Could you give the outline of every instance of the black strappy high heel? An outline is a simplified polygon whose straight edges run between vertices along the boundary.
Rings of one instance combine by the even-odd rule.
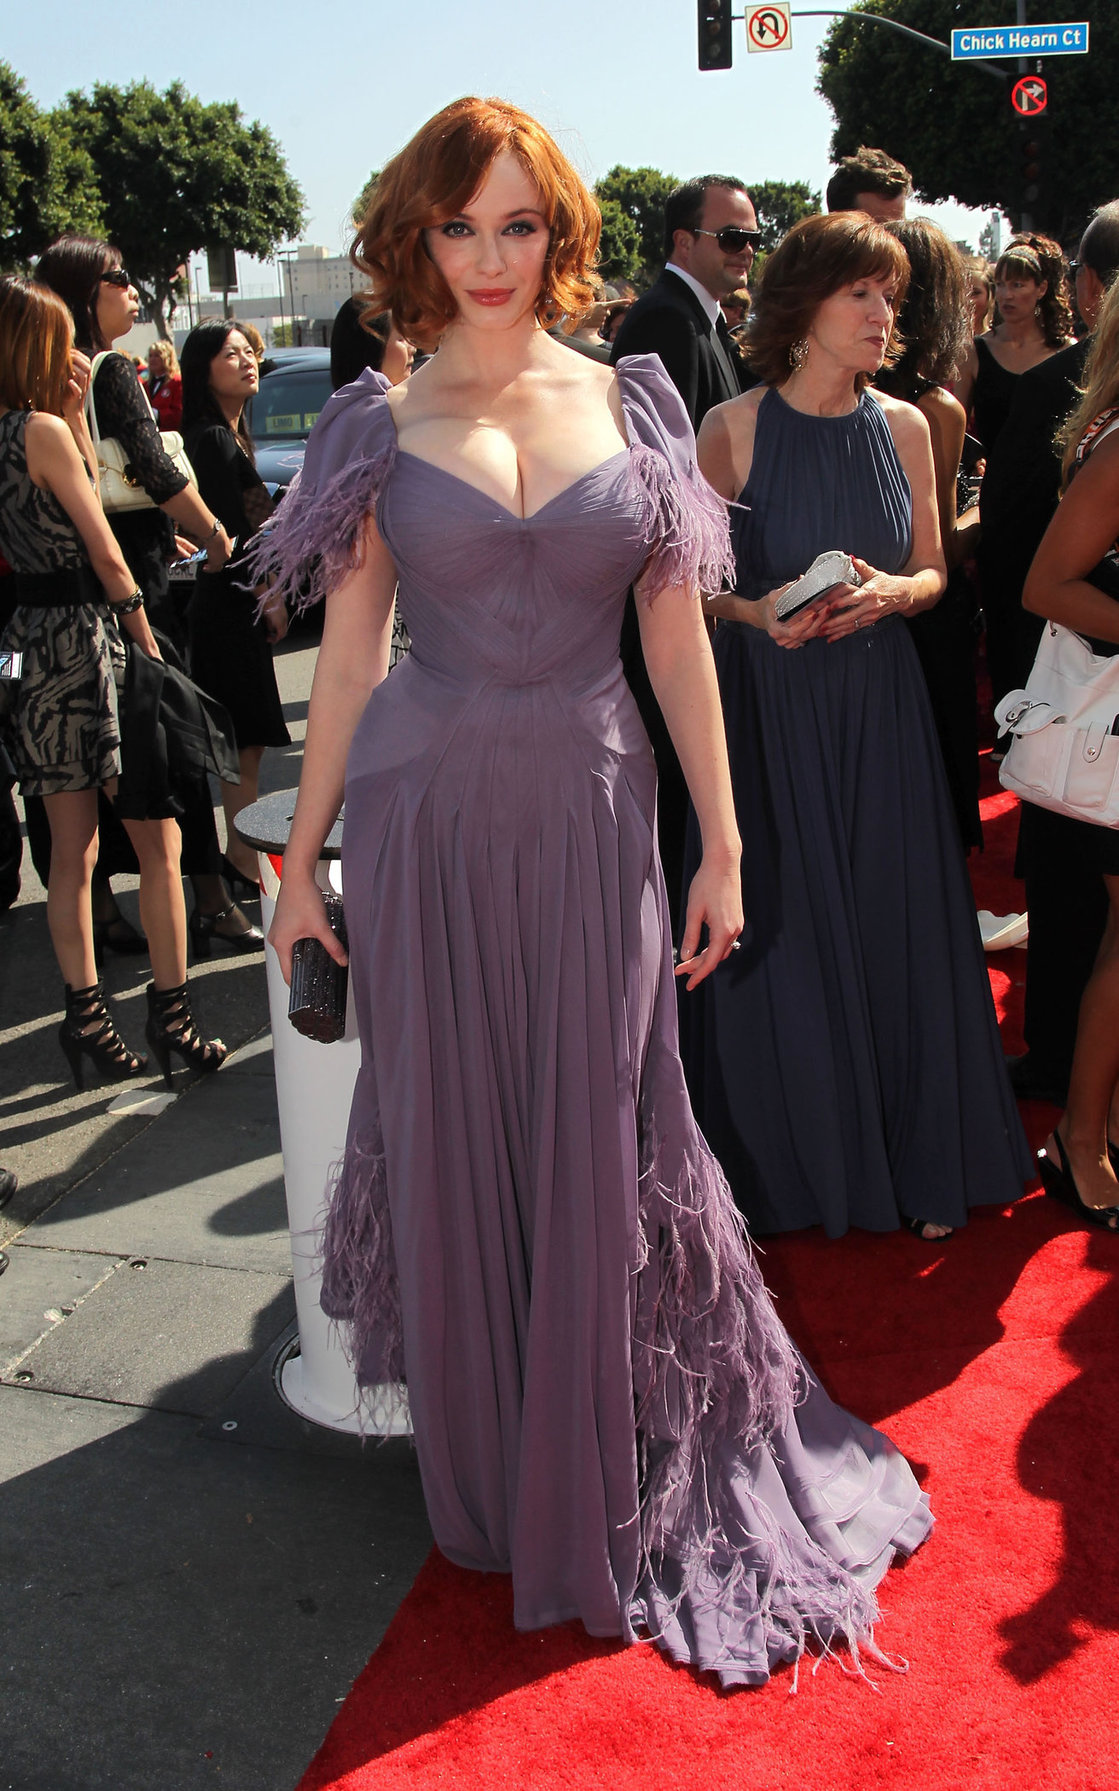
[[[172,1085],[171,1056],[174,1052],[199,1073],[208,1074],[218,1070],[228,1056],[228,1049],[220,1039],[207,1040],[197,1030],[192,1015],[186,983],[173,988],[159,991],[154,984],[147,985],[148,1016],[145,1033],[146,1039],[163,1075],[165,1085],[169,1090]]]
[[[244,953],[264,950],[265,938],[260,927],[250,923],[234,901],[230,901],[225,907],[213,912],[207,912],[195,907],[189,920],[189,933],[193,955],[197,959],[209,959],[215,941],[234,953]],[[244,923],[242,927],[233,931],[225,930],[228,923],[238,917]]]
[[[102,1076],[110,1080],[128,1080],[140,1075],[147,1068],[147,1058],[130,1051],[118,1033],[106,1006],[103,982],[79,990],[65,985],[66,1013],[58,1033],[59,1043],[68,1062],[78,1091],[84,1089],[84,1059],[88,1056]]]
[[[163,1074],[163,1081],[170,1090],[170,1060],[173,1051],[202,1076],[209,1076],[229,1058],[229,1048],[218,1039],[205,1039],[194,1024],[185,982],[175,989],[157,989],[153,982],[147,986],[147,1025],[143,1033]]]

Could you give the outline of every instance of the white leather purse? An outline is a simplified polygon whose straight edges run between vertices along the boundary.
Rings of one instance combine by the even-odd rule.
[[[86,414],[97,462],[99,486],[103,510],[109,514],[157,507],[130,467],[122,442],[113,437],[102,438],[99,433],[93,396],[94,381],[98,368],[111,351],[100,352],[93,360],[85,402]],[[160,435],[164,450],[180,472],[197,487],[197,479],[185,450],[182,434],[163,430]],[[153,424],[157,420],[152,410]]]
[[[1097,656],[1077,633],[1051,621],[1046,627],[1025,689],[1011,692],[994,709],[1001,737],[1009,732],[1014,738],[999,770],[1001,785],[1036,805],[1102,826],[1119,828],[1119,735],[1112,730],[1119,725],[1119,656]]]

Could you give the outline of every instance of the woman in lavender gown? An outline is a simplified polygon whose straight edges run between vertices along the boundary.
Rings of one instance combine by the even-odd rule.
[[[272,937],[286,971],[295,939],[314,934],[335,954],[312,869],[345,792],[344,888],[362,1055],[344,1164],[332,1197],[325,1238],[324,1306],[345,1325],[362,1383],[406,1382],[428,1512],[442,1552],[468,1568],[512,1572],[519,1627],[580,1619],[594,1635],[651,1636],[674,1658],[717,1671],[725,1684],[758,1684],[809,1641],[871,1645],[876,1585],[896,1551],[915,1548],[932,1522],[909,1468],[887,1439],[833,1406],[776,1320],[724,1180],[693,1122],[679,1062],[668,908],[655,845],[655,775],[651,752],[618,663],[626,586],[637,583],[647,664],[689,780],[703,838],[678,971],[695,988],[729,956],[742,924],[736,828],[712,662],[696,591],[728,571],[726,510],[698,475],[688,420],[656,358],[635,356],[612,371],[553,342],[547,326],[586,307],[599,224],[593,200],[540,125],[506,103],[466,99],[442,111],[383,172],[358,239],[374,310],[389,309],[400,333],[440,351],[403,387],[368,372],[329,401],[310,441],[304,472],[263,551],[266,575],[328,595],[299,796]],[[397,581],[414,640],[411,656],[386,678]]]

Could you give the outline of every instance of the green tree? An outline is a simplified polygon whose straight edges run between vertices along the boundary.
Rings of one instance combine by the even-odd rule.
[[[1010,105],[1010,91],[1019,74],[1013,59],[993,64],[1007,76],[1001,84],[985,72],[882,26],[860,25],[849,17],[831,26],[820,53],[819,91],[828,99],[836,118],[831,151],[836,160],[864,143],[882,147],[910,167],[918,195],[929,203],[952,199],[975,208],[997,208],[1017,217],[1029,210],[1034,224],[1068,243],[1076,239],[1091,211],[1119,191],[1119,117],[1114,98],[1119,69],[1119,7],[1092,7],[1090,54],[1047,59],[1043,72],[1049,88],[1049,109],[1040,121],[1019,122]],[[1010,23],[1008,0],[859,0],[851,12],[879,13],[948,43],[952,28]],[[1088,14],[1082,0],[1031,0],[1030,12],[1041,22],[1076,21]],[[1024,144],[1038,143],[1041,172],[1037,199],[1027,201]]]
[[[72,92],[56,116],[71,142],[86,145],[97,169],[108,237],[117,244],[160,331],[166,332],[168,314],[174,302],[177,273],[192,251],[226,245],[264,259],[303,228],[304,201],[272,133],[258,122],[247,124],[235,102],[204,103],[176,81],[162,94],[145,81],[123,88],[97,83],[90,94]]]
[[[364,218],[380,176],[380,170],[373,170],[354,202],[350,212],[355,229],[359,228]]]
[[[608,247],[611,253],[631,258],[629,269],[620,267],[613,270],[614,276],[647,281],[655,277],[664,262],[664,208],[668,195],[678,183],[675,177],[649,167],[633,169],[617,165],[595,184],[595,196],[603,210],[605,226],[609,209],[610,233]],[[631,224],[636,233],[636,250],[632,246],[633,239],[625,225]]]
[[[749,191],[755,207],[761,231],[760,253],[765,254],[773,250],[793,225],[805,217],[819,213],[821,209],[821,195],[804,182],[759,182],[750,184]]]
[[[7,64],[0,61],[0,268],[9,272],[24,268],[54,237],[68,230],[95,231],[101,227],[100,203],[92,161],[84,147],[70,144],[48,115],[43,114],[28,93],[23,79]]]
[[[615,198],[606,198],[599,201],[602,218],[602,233],[600,241],[598,271],[605,281],[618,280],[635,281],[641,274],[640,234],[636,220],[627,212]]]

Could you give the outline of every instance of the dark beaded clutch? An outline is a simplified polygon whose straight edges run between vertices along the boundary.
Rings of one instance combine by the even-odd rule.
[[[337,964],[317,937],[297,940],[292,949],[292,970],[289,1001],[289,1020],[302,1035],[319,1042],[328,1043],[339,1041],[345,1034],[348,979],[348,967]],[[335,893],[324,893],[323,900],[331,930],[348,951],[348,944],[342,900]]]

